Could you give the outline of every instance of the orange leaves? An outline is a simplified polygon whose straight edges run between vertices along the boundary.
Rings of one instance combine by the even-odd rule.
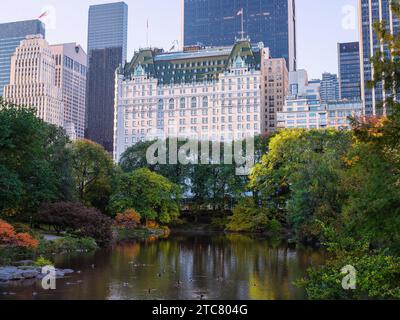
[[[141,218],[140,214],[133,209],[129,209],[124,212],[125,213],[120,214],[119,213],[115,219],[115,222],[117,226],[126,227],[134,227],[140,224],[141,220]]]
[[[383,116],[381,117],[374,116],[376,117],[365,117],[362,119],[357,121],[355,125],[354,130],[357,136],[363,141],[368,141],[377,139],[382,138],[384,134],[383,130],[388,121],[388,118]]]
[[[37,247],[39,243],[39,242],[30,235],[27,233],[16,233],[14,229],[11,225],[6,222],[2,220],[0,220],[0,244],[2,244],[28,248],[32,248],[33,249]]]

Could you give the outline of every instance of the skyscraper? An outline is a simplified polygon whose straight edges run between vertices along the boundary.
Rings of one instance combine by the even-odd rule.
[[[373,28],[374,23],[378,21],[386,21],[388,31],[393,34],[398,34],[400,31],[400,19],[396,18],[391,9],[390,0],[359,0],[359,8],[360,50],[361,76],[361,95],[364,105],[364,115],[369,116],[382,113],[382,110],[377,110],[377,105],[385,99],[385,93],[381,84],[372,89],[367,88],[367,82],[373,78],[373,71],[370,59],[374,55],[377,50],[384,50],[383,46]]]
[[[41,21],[37,20],[29,20],[27,21],[23,21],[7,23],[0,24],[0,96],[3,96],[4,87],[9,84],[10,78],[10,72],[11,58],[14,53],[16,49],[20,44],[28,35],[34,35],[39,34],[45,37],[45,26]]]
[[[85,126],[85,114],[86,92],[86,72],[87,57],[85,52],[80,45],[73,43],[68,43],[66,44],[52,45],[51,48],[56,67],[56,75],[55,82],[56,86],[60,88],[62,92],[62,96],[64,107],[64,123],[63,125],[71,139],[80,138],[84,138]]]
[[[61,90],[55,84],[56,67],[54,57],[53,59],[51,48],[45,39],[39,34],[34,36],[28,36],[17,48],[11,59],[10,84],[5,87],[4,94],[5,100],[16,104],[28,106],[36,108],[37,116],[48,123],[59,126],[63,126],[63,107]]]
[[[338,43],[338,57],[339,75],[340,97],[341,99],[354,100],[361,100],[360,81],[360,63],[359,46],[359,42],[353,42],[349,43]]]
[[[114,99],[115,79],[115,70],[126,61],[127,52],[128,6],[123,2],[91,6],[89,10],[88,49],[88,71],[86,113],[86,132],[85,137],[102,145],[109,153],[113,152]]]
[[[253,43],[264,42],[265,46],[270,48],[272,58],[285,58],[289,71],[296,70],[296,27],[295,0],[182,0],[183,4],[183,19],[182,23],[183,27],[182,40],[185,46],[190,45],[194,45],[200,43],[206,46],[225,46],[230,45],[235,42],[235,38],[239,37],[242,29],[241,22],[243,16],[243,20],[244,34],[248,36]]]
[[[321,102],[323,102],[336,101],[340,99],[339,92],[339,85],[338,78],[336,74],[327,73],[323,73],[321,83],[320,94],[321,98]]]

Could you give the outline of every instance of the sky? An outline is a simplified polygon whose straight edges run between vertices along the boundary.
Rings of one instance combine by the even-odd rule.
[[[320,78],[323,72],[337,73],[337,42],[358,41],[357,6],[357,0],[296,0],[298,68],[307,70],[310,78]],[[108,0],[1,0],[0,4],[0,23],[38,18],[45,10],[51,14],[46,18],[47,26],[47,39],[50,44],[73,42],[79,43],[86,51],[87,43],[87,31],[88,9],[90,5],[118,1]],[[129,7],[128,50],[128,60],[132,57],[135,50],[146,46],[146,23],[149,19],[149,42],[152,47],[161,47],[167,50],[172,47],[173,42],[181,39],[181,0],[125,0]]]

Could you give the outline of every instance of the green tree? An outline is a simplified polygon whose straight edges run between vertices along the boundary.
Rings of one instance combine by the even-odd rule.
[[[141,217],[146,220],[152,220],[166,224],[173,222],[179,217],[179,208],[180,188],[166,178],[145,168],[136,170],[128,174],[122,174],[119,185],[111,197],[110,210],[113,214],[121,213],[128,209],[133,208],[140,213]]]
[[[94,207],[98,209],[102,212],[106,212],[106,211],[112,191],[113,179],[116,172],[111,156],[105,151],[103,147],[93,142],[86,140],[80,140],[73,143],[72,148],[72,170],[78,196],[80,201],[86,205]]]
[[[68,182],[69,178],[67,148],[68,140],[64,130],[45,123],[36,117],[36,111],[31,108],[12,104],[0,100],[0,169],[3,173],[0,177],[1,198],[0,211],[7,214],[19,214],[21,218],[28,219],[33,222],[34,214],[38,206],[43,202],[72,197],[73,192],[72,187]],[[59,166],[62,162],[63,167]]]

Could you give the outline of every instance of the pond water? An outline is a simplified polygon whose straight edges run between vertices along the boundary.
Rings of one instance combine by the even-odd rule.
[[[79,272],[62,279],[57,279],[56,290],[46,291],[41,288],[41,281],[33,280],[29,282],[0,285],[0,299],[88,299],[92,300],[115,299],[164,299],[181,300],[192,299],[210,299],[214,300],[227,299],[251,299],[260,300],[283,299],[307,299],[305,291],[296,287],[292,282],[304,276],[308,267],[323,263],[323,256],[320,252],[307,248],[290,248],[286,245],[244,235],[230,234],[175,234],[166,239],[150,240],[143,242],[129,242],[89,254],[70,256],[60,256],[55,259],[57,268],[70,268]]]

